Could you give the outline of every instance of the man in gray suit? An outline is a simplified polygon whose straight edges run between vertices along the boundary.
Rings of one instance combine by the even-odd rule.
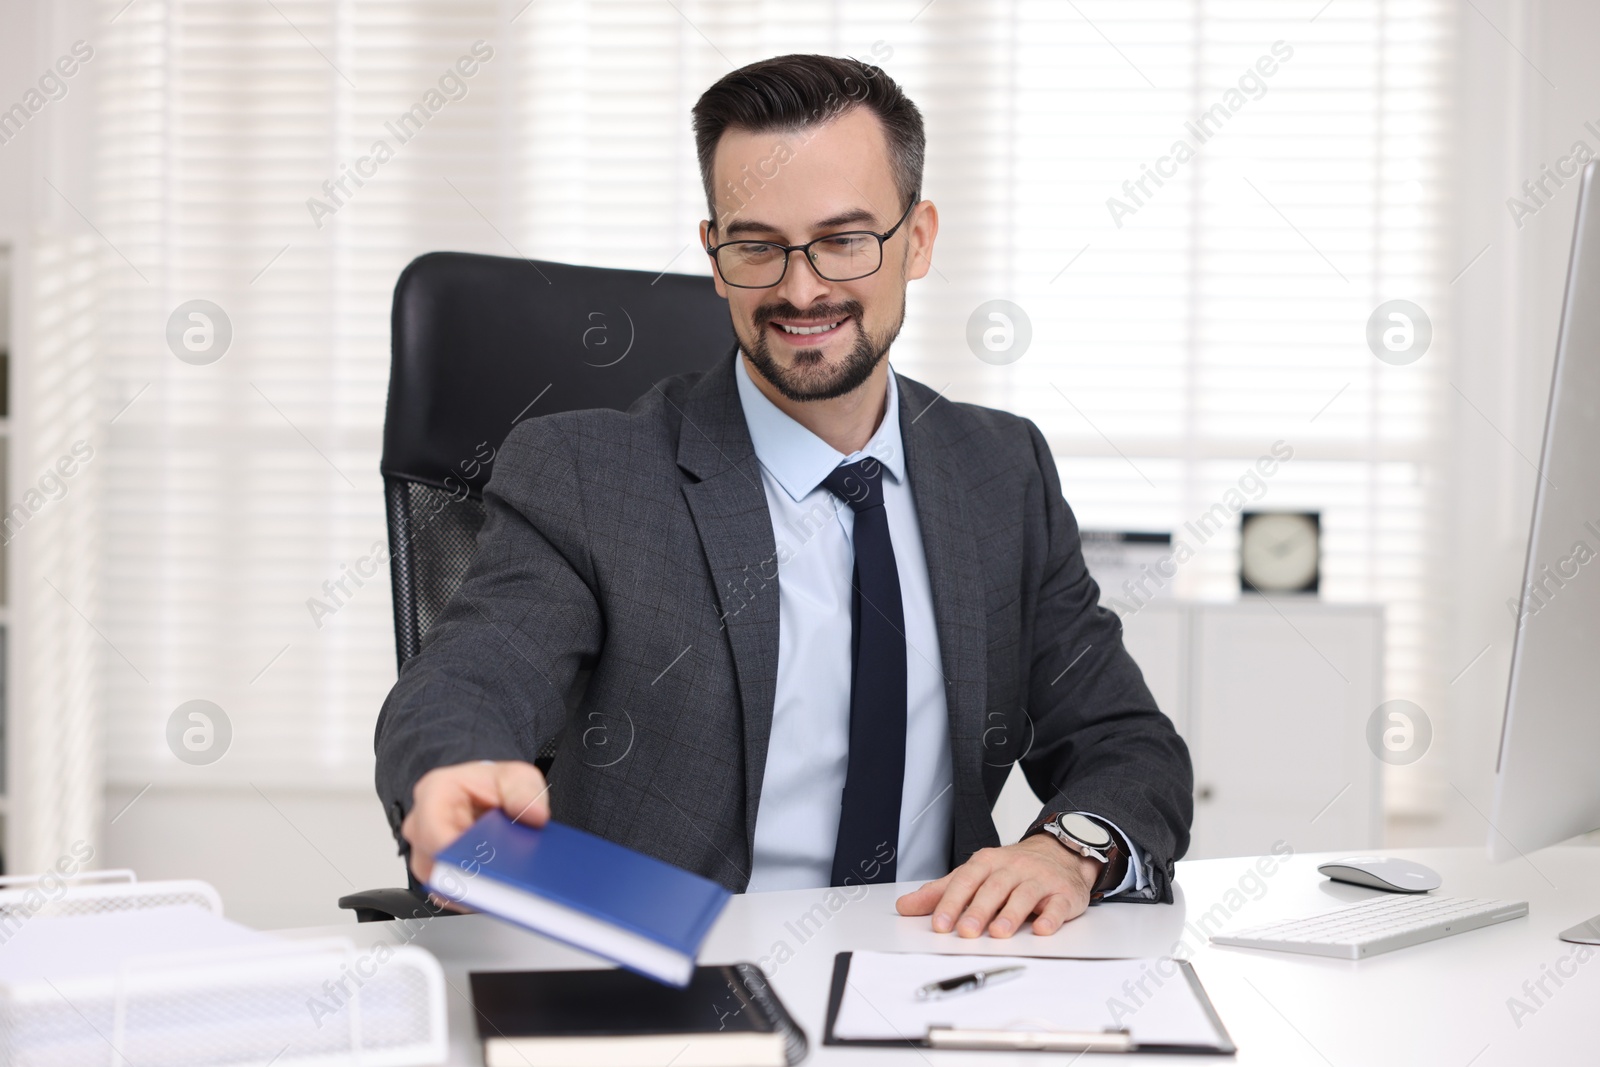
[[[925,139],[919,111],[882,70],[854,60],[787,55],[732,72],[705,93],[693,113],[710,214],[700,235],[740,344],[709,371],[662,381],[625,413],[586,410],[524,421],[507,437],[484,495],[487,515],[467,577],[386,700],[377,728],[377,787],[414,875],[426,878],[436,853],[495,806],[534,826],[555,817],[741,890],[921,880],[896,906],[962,936],[1051,933],[1099,898],[1170,901],[1173,863],[1187,848],[1193,776],[1186,747],[1154,702],[1084,564],[1076,525],[1042,434],[1025,418],[951,401],[893,372],[886,357],[904,319],[906,284],[927,274],[939,219],[920,194]],[[1002,844],[990,812],[1014,762],[1046,803],[1023,840]],[[548,781],[529,761],[557,738]]]

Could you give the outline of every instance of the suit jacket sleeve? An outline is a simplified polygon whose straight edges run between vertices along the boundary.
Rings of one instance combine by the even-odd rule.
[[[1193,812],[1193,776],[1187,747],[1155,702],[1136,663],[1123,645],[1121,621],[1115,613],[1098,605],[1099,589],[1085,566],[1076,519],[1062,495],[1056,465],[1038,428],[1027,423],[1042,482],[1047,533],[1044,569],[1035,609],[1033,655],[1027,687],[1036,740],[1020,763],[1036,795],[1048,799],[1041,812],[1089,811],[1116,823],[1142,852],[1153,881],[1154,899],[1170,903],[1173,864],[1187,849]]]
[[[407,849],[399,834],[400,823],[411,806],[414,782],[432,768],[480,759],[531,761],[566,722],[566,700],[579,672],[599,654],[603,624],[593,589],[592,561],[584,545],[582,496],[570,447],[563,447],[562,420],[556,416],[520,423],[501,446],[483,496],[486,513],[474,557],[460,587],[424,638],[420,652],[405,664],[380,713],[375,736],[377,789],[403,855]]]

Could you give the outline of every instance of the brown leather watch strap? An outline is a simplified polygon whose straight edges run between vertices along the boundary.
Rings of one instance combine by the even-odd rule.
[[[1106,893],[1116,888],[1126,875],[1129,858],[1118,833],[1113,828],[1106,826],[1107,831],[1112,841],[1106,850],[1107,861],[1102,867],[1100,875],[1091,891],[1090,898],[1093,903],[1102,899]]]

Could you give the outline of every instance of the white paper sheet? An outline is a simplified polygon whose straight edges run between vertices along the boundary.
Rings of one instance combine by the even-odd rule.
[[[274,942],[273,935],[257,932],[197,906],[181,905],[60,918],[51,917],[13,918],[0,930],[0,983],[14,983],[95,975],[115,971],[124,960],[135,957],[199,950],[233,948]]]
[[[1222,1038],[1176,962],[1168,958],[1116,960],[1083,960],[872,952],[854,952],[833,1034],[840,1039],[923,1039],[931,1026],[973,1029],[1096,1031],[1127,1028],[1136,1044],[1217,1045]],[[935,1000],[917,1000],[915,990],[928,983],[1010,964],[1027,967],[1022,976],[975,991]]]

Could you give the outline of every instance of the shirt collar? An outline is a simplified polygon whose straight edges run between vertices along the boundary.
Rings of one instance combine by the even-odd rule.
[[[734,351],[736,384],[757,459],[797,503],[812,492],[832,470],[841,464],[875,456],[898,484],[905,481],[905,466],[898,415],[898,389],[892,365],[888,371],[886,410],[882,421],[865,448],[846,457],[773,404],[750,379],[740,351]]]

